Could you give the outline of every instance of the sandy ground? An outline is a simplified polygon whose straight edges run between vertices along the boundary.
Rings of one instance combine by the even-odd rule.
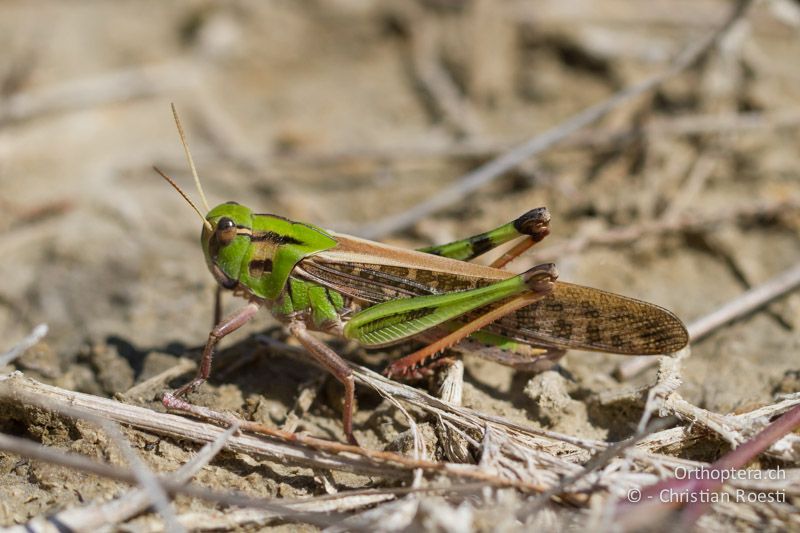
[[[235,2],[222,7],[205,2],[41,2],[4,2],[0,7],[0,251],[0,347],[11,347],[41,322],[50,325],[49,336],[14,364],[29,377],[67,389],[113,397],[187,358],[195,358],[210,329],[213,286],[198,245],[199,220],[150,167],[156,163],[195,195],[168,105],[178,104],[210,203],[236,200],[256,209],[354,234],[435,194],[470,169],[624,87],[665,69],[673,56],[721,23],[730,6],[722,1],[587,2],[369,2],[338,0],[329,2]],[[800,9],[794,1],[761,2],[697,65],[648,94],[619,108],[580,139],[549,151],[413,227],[384,237],[390,243],[413,248],[477,233],[543,204],[553,212],[552,234],[538,250],[511,264],[518,272],[548,257],[548,249],[579,237],[671,217],[722,216],[723,222],[702,229],[644,236],[622,246],[593,246],[557,257],[561,278],[647,300],[671,309],[689,323],[798,262],[800,221],[796,210],[768,217],[736,217],[747,206],[800,200],[800,88],[796,66],[800,51]],[[794,294],[698,342],[684,365],[682,396],[701,407],[721,414],[772,401],[775,394],[799,391],[800,295]],[[536,402],[534,376],[475,358],[465,359],[464,405],[528,424],[589,438],[613,441],[630,436],[642,410],[602,400],[615,393],[651,383],[654,369],[622,384],[611,376],[622,356],[569,352],[558,375],[569,401],[552,405]],[[315,368],[247,339],[259,331],[286,341],[276,322],[264,311],[254,323],[225,341],[212,380],[191,398],[196,402],[280,427],[303,387],[319,392],[297,428],[325,438],[342,439],[337,384]],[[9,525],[121,491],[121,484],[0,452],[0,524]],[[226,453],[199,474],[197,482],[268,497],[323,494],[328,481],[340,489],[381,485],[381,480],[335,473],[331,479],[313,471]],[[113,462],[122,460],[99,429],[13,408],[0,416],[0,431]],[[369,390],[360,390],[355,434],[370,448],[391,447],[406,427],[391,405]],[[187,459],[194,447],[129,429],[132,444],[153,468],[172,469]],[[380,370],[389,358],[339,343],[337,349]],[[711,460],[726,448],[716,441],[694,450],[692,458]],[[159,527],[159,519],[149,513],[127,524],[138,531]],[[207,509],[208,505],[180,496],[175,504],[180,513]],[[155,392],[126,401],[163,410]],[[187,372],[169,384],[177,387],[192,374]]]

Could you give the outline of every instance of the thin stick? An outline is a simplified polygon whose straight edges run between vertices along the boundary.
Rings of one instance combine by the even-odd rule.
[[[705,475],[694,475],[684,479],[671,478],[645,488],[638,497],[642,503],[636,506],[622,501],[617,510],[617,520],[623,520],[627,518],[640,519],[647,517],[647,522],[652,524],[653,512],[669,508],[691,499],[682,499],[674,498],[667,501],[657,495],[663,491],[668,490],[678,493],[688,491],[695,494],[715,492],[722,487],[721,476]],[[704,470],[711,471],[730,471],[741,468],[781,438],[800,426],[800,404],[784,414],[751,439],[725,455]],[[681,530],[690,530],[692,524],[708,509],[708,503],[698,497],[693,503],[688,504],[682,515]]]
[[[644,237],[680,232],[693,232],[713,227],[726,222],[739,222],[764,218],[774,218],[786,213],[800,211],[800,200],[795,200],[752,203],[740,206],[732,206],[718,213],[704,214],[683,214],[679,217],[663,218],[634,225],[613,228],[598,234],[579,237],[545,248],[532,254],[539,262],[556,260],[568,254],[577,254],[592,246],[623,246],[634,242]]]
[[[102,428],[116,445],[130,467],[136,481],[148,495],[150,501],[164,519],[169,531],[183,531],[171,506],[169,498],[156,476],[133,450],[128,441],[119,429],[116,423],[112,421],[85,410],[77,409],[72,406],[61,403],[57,403],[51,399],[42,399],[40,406],[46,409],[77,420],[85,420]]]
[[[469,194],[492,181],[504,173],[530,158],[553,146],[578,130],[598,120],[620,105],[656,87],[695,63],[713,46],[740,17],[744,16],[753,0],[739,0],[732,10],[728,18],[717,30],[686,49],[675,59],[670,67],[664,71],[615,94],[607,100],[594,105],[580,112],[564,122],[529,140],[463,176],[453,185],[443,190],[429,199],[400,214],[390,216],[371,224],[361,232],[363,237],[373,239],[407,228],[420,219],[425,217],[463,199]]]
[[[463,95],[449,73],[441,64],[438,54],[439,39],[437,33],[437,24],[430,24],[434,20],[411,8],[414,15],[410,15],[406,25],[411,37],[411,50],[413,69],[419,84],[430,97],[433,104],[444,118],[446,123],[451,125],[457,136],[474,136],[481,128],[478,116],[468,99]]]
[[[335,523],[334,517],[325,517],[327,513],[338,510],[373,504],[389,496],[416,493],[454,493],[478,490],[486,486],[482,483],[467,483],[456,485],[421,487],[393,487],[378,489],[351,490],[332,495],[297,498],[281,498],[280,504],[273,499],[254,498],[236,491],[222,492],[185,484],[175,479],[175,473],[171,473],[167,476],[158,477],[160,483],[170,494],[181,494],[206,501],[232,506],[266,510],[276,516],[323,526]],[[72,452],[66,452],[25,439],[0,433],[0,450],[35,460],[58,465],[125,483],[136,484],[136,478],[131,470],[106,464]],[[30,531],[23,527],[11,531]],[[195,457],[192,463],[197,463],[200,457]],[[221,438],[215,442],[225,445]],[[216,452],[205,447],[209,454]],[[179,472],[190,465],[186,464]]]
[[[800,262],[793,267],[776,276],[767,282],[747,291],[739,297],[725,305],[721,308],[690,324],[689,329],[690,336],[694,342],[707,336],[718,328],[743,316],[800,287]]]
[[[487,473],[475,467],[415,459],[391,452],[372,450],[299,434],[288,433],[254,422],[237,419],[243,430],[271,437],[267,439],[245,434],[236,435],[226,444],[226,449],[269,457],[279,461],[320,468],[340,470],[391,477],[402,477],[417,468],[428,472],[448,473],[466,479],[477,480],[493,486],[508,486],[539,493],[545,487]],[[199,442],[210,442],[223,430],[211,424],[195,422],[184,417],[163,413],[86,394],[69,391],[43,384],[15,373],[9,376],[0,376],[0,403],[14,403],[23,402],[27,405],[36,405],[47,409],[65,404],[80,408],[81,412],[92,413],[94,417],[103,418],[162,435]],[[233,422],[234,418],[207,410],[203,416],[228,424]]]
[[[530,492],[540,492],[544,490],[544,486],[487,473],[478,468],[465,468],[466,466],[406,457],[392,452],[379,451],[362,448],[356,445],[343,444],[301,434],[295,434],[272,428],[262,424],[241,419],[200,406],[186,403],[180,407],[182,411],[223,424],[238,423],[242,430],[288,442],[294,442],[319,452],[334,452],[339,454],[334,457],[341,460],[345,454],[352,454],[373,460],[376,464],[384,467],[383,475],[395,474],[391,469],[433,472],[442,472],[472,480],[482,480],[488,485],[502,487],[511,487]],[[384,389],[380,388],[382,394],[390,395]]]
[[[640,449],[652,452],[660,449],[688,444],[701,435],[705,436],[713,432],[732,447],[736,447],[745,442],[753,427],[761,427],[765,421],[781,415],[800,404],[800,397],[797,393],[775,404],[762,407],[738,415],[725,415],[708,411],[692,405],[681,397],[679,393],[673,391],[663,401],[660,407],[667,413],[690,425],[688,428],[684,426],[665,430],[645,439],[641,444]],[[792,447],[779,446],[768,449],[765,453],[770,457],[788,462],[793,460]],[[799,436],[791,436],[791,440],[799,440]]]
[[[195,66],[187,61],[173,61],[162,63],[107,71],[99,75],[80,78],[14,94],[5,101],[0,113],[0,123],[12,123],[34,119],[43,115],[66,112],[88,108],[95,110],[102,106],[119,102],[127,102],[156,95],[173,93],[181,89],[202,85]]]
[[[693,199],[697,198],[708,180],[711,176],[719,160],[716,156],[706,152],[700,154],[693,163],[686,179],[677,192],[671,199],[669,204],[663,212],[661,218],[667,219],[680,218],[683,213],[687,211],[687,206],[691,205]]]
[[[566,150],[615,147],[644,139],[658,139],[694,135],[715,135],[771,129],[776,130],[800,127],[800,111],[791,108],[772,112],[719,113],[690,115],[652,119],[647,124],[621,128],[594,128],[590,130],[576,132],[557,145],[553,150]],[[275,156],[270,160],[271,164],[320,166],[327,171],[331,165],[346,164],[359,159],[376,160],[382,164],[398,160],[422,158],[488,158],[513,147],[517,143],[496,139],[471,139],[467,141],[451,143],[396,145],[389,149],[364,147],[350,148],[335,151],[311,153],[291,153]]]
[[[4,211],[10,211],[8,218],[2,225],[2,229],[15,228],[20,226],[42,222],[57,217],[66,213],[75,208],[74,202],[68,199],[59,199],[57,200],[44,202],[29,206],[22,207],[11,203],[7,201],[3,201],[1,206]]]
[[[171,103],[171,107],[174,118],[181,140],[187,160],[189,165],[197,188],[204,206],[207,212],[210,211],[210,208],[201,185],[197,171],[191,155],[183,128],[174,103]]]
[[[561,493],[566,493],[568,488],[609,463],[614,458],[621,455],[627,450],[635,446],[646,437],[650,436],[674,423],[676,419],[667,417],[653,422],[645,428],[639,428],[631,437],[615,443],[604,450],[600,450],[586,463],[581,471],[565,478],[561,482],[544,493],[536,497],[532,506],[525,509],[526,516],[532,515],[546,504],[550,498]]]
[[[152,472],[132,448],[115,423],[101,419],[95,419],[117,445],[134,474],[138,483],[147,494],[154,507],[164,520],[166,526],[169,531],[181,532],[185,530],[180,524],[170,502],[169,496],[161,485],[155,473]]]
[[[721,327],[753,312],[800,287],[800,263],[774,277],[768,281],[751,289],[734,299],[728,302],[718,309],[690,323],[687,327],[692,344],[697,342]],[[625,361],[619,365],[615,372],[615,376],[621,380],[627,380],[657,363],[659,359],[653,358],[637,358]]]
[[[49,525],[68,529],[72,531],[90,531],[106,526],[119,524],[133,517],[147,509],[150,504],[150,497],[146,490],[140,489],[131,490],[114,500],[100,504],[96,503],[80,507],[67,509],[51,516],[39,516],[28,522],[24,527],[29,531],[44,531]],[[232,426],[227,432],[221,434],[214,442],[206,444],[191,460],[169,475],[176,483],[186,483],[193,477],[219,453],[237,428]]]
[[[135,401],[138,397],[148,392],[156,391],[160,392],[165,388],[164,384],[188,372],[196,369],[197,363],[193,360],[182,357],[174,365],[169,367],[160,373],[145,380],[120,394],[123,398]]]
[[[132,470],[99,462],[79,454],[65,452],[24,439],[0,433],[0,450],[36,460],[59,465],[100,476],[106,478],[135,485],[138,479]],[[320,525],[329,525],[332,521],[326,520],[317,513],[296,511],[285,505],[262,499],[253,498],[240,493],[232,492],[225,493],[177,482],[170,477],[159,477],[159,484],[170,494],[182,494],[207,501],[238,506],[267,509],[281,516]]]
[[[29,349],[42,340],[48,331],[48,324],[38,324],[29,335],[24,338],[15,346],[0,356],[0,367],[10,364]]]
[[[571,436],[567,434],[516,423],[507,418],[486,413],[450,403],[429,395],[418,389],[391,379],[354,363],[349,363],[358,382],[373,388],[379,388],[391,395],[413,404],[417,408],[424,410],[435,416],[439,416],[462,427],[465,421],[474,421],[473,429],[484,429],[488,422],[520,434],[568,443],[578,448],[592,451],[606,448],[606,443],[602,441]],[[264,335],[257,335],[256,339],[276,349],[280,349],[282,354],[314,364],[314,361],[310,361],[301,349]]]

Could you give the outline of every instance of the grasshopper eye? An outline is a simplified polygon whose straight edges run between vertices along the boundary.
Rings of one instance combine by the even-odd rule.
[[[223,217],[218,221],[215,231],[215,235],[219,243],[224,246],[230,243],[237,235],[237,228],[235,223],[231,218]]]

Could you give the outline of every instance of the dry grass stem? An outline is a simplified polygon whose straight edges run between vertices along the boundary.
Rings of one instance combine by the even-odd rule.
[[[736,3],[727,19],[718,29],[685,49],[673,62],[668,69],[641,82],[616,93],[606,101],[591,106],[551,129],[534,137],[518,146],[459,178],[456,183],[404,212],[384,218],[361,229],[358,233],[365,238],[375,239],[409,227],[424,217],[462,200],[468,195],[521,163],[560,142],[577,131],[598,120],[619,106],[655,88],[692,65],[707,53],[710,48],[746,13],[751,3],[749,0],[741,0]]]
[[[758,219],[773,219],[800,211],[800,199],[775,201],[757,202],[739,206],[733,206],[720,213],[686,213],[679,217],[658,219],[620,228],[615,228],[602,232],[579,237],[547,247],[533,254],[537,261],[550,261],[576,254],[595,246],[622,246],[630,244],[644,237],[684,232],[696,232],[706,230],[729,223],[746,223]]]
[[[13,527],[9,531],[34,531],[41,532],[58,531],[65,527],[72,531],[93,531],[98,528],[118,525],[143,512],[151,505],[151,499],[146,489],[134,489],[123,494],[111,501],[103,503],[93,503],[86,506],[70,508],[48,517],[40,516],[22,526]],[[204,446],[195,457],[170,475],[176,483],[186,483],[214,458],[223,448],[225,443],[236,430],[233,426],[213,442]],[[183,528],[187,527],[182,515],[178,520]]]
[[[481,130],[480,121],[477,114],[442,64],[439,55],[440,40],[436,26],[421,16],[407,16],[406,26],[409,28],[411,36],[411,61],[417,82],[431,100],[432,104],[457,136],[473,136]]]
[[[301,385],[294,405],[287,415],[286,419],[280,429],[289,433],[294,433],[303,417],[308,411],[316,399],[325,382],[329,378],[325,373],[320,375]]]
[[[800,112],[792,108],[778,112],[762,112],[695,114],[675,117],[653,118],[641,126],[618,128],[596,128],[574,133],[552,148],[558,150],[607,149],[612,147],[621,148],[633,142],[665,140],[675,137],[721,135],[767,130],[778,132],[784,129],[800,127]],[[335,151],[312,153],[306,152],[258,156],[256,169],[269,164],[290,168],[300,166],[318,167],[324,173],[337,165],[351,165],[353,161],[373,160],[378,164],[392,161],[431,158],[482,158],[495,156],[514,147],[515,142],[500,140],[494,140],[482,137],[451,142],[401,145],[389,149],[364,147],[347,148]],[[181,168],[181,159],[164,156],[163,166],[167,168]],[[196,160],[210,164],[213,159],[200,153]],[[367,172],[374,172],[374,167],[367,167]],[[241,159],[234,158],[241,163],[247,163]]]
[[[302,435],[288,433],[245,420],[240,420],[241,429],[278,438],[264,439],[244,434],[235,436],[229,440],[226,449],[262,456],[277,462],[391,477],[401,477],[419,468],[427,472],[443,472],[467,479],[479,480],[499,486],[513,486],[524,490],[541,491],[543,487],[518,480],[489,475],[472,466],[413,459],[395,453],[376,451]],[[184,417],[155,412],[151,410],[93,396],[64,390],[39,383],[16,373],[0,378],[0,402],[15,404],[19,402],[48,409],[55,405],[68,405],[99,417],[162,435],[200,442],[211,442],[224,430],[216,426],[192,421]],[[224,423],[233,423],[237,418],[214,413],[209,410],[207,414]],[[383,393],[392,393],[383,387]],[[554,448],[558,443],[550,443]]]
[[[17,345],[0,355],[0,368],[10,364],[29,349],[38,343],[47,335],[48,329],[47,324],[39,324],[32,330],[30,334],[20,341]]]
[[[166,388],[166,383],[180,376],[190,372],[196,369],[197,364],[194,360],[186,358],[181,358],[175,365],[168,368],[162,372],[143,381],[132,387],[120,395],[122,399],[134,400],[141,397],[144,397],[155,392],[160,392]]]
[[[264,456],[278,461],[392,476],[417,469],[476,480],[492,485],[550,489],[574,486],[579,491],[598,484],[618,490],[650,484],[656,479],[652,474],[637,473],[638,468],[647,467],[666,472],[678,466],[698,467],[704,464],[673,458],[646,451],[690,442],[698,428],[714,431],[733,442],[743,442],[743,430],[750,434],[753,424],[799,405],[800,395],[795,395],[774,405],[734,417],[716,415],[687,405],[673,390],[679,360],[659,375],[663,391],[650,397],[659,399],[662,413],[675,414],[690,421],[691,432],[686,427],[666,429],[647,436],[641,434],[610,447],[606,444],[523,427],[504,420],[448,404],[410,387],[394,382],[354,365],[359,380],[386,395],[435,415],[440,422],[464,434],[482,434],[480,468],[449,463],[432,463],[315,439],[284,435],[285,441],[259,439],[242,434],[224,437],[225,448]],[[3,378],[0,384],[0,403],[53,409],[55,404],[68,402],[76,415],[89,409],[92,414],[159,434],[202,442],[226,434],[217,427],[112,401],[56,389],[14,374]],[[237,495],[214,493],[162,479],[160,483],[168,490],[221,502],[258,507],[261,511],[243,514],[232,521],[260,523],[275,515],[320,524],[332,524],[337,520],[303,515],[295,504],[278,505]],[[74,457],[67,461],[57,452],[57,462],[129,482],[137,481],[133,472]],[[353,500],[335,499],[339,509],[358,509],[360,504],[347,505],[341,502],[352,501],[367,505],[385,500],[387,493],[341,494],[335,496],[361,498]],[[360,515],[356,523],[400,507],[406,517],[413,516],[418,504],[416,499],[403,499],[371,515]],[[31,457],[52,460],[55,451],[40,447],[37,452],[10,446],[6,436],[0,442],[2,449]],[[196,518],[178,517],[182,525],[193,527]],[[241,428],[246,431],[260,428],[245,421]],[[529,509],[531,514],[541,507],[541,503]],[[726,428],[740,428],[735,435]],[[782,448],[794,449],[795,444],[790,443]],[[594,450],[593,454],[585,454],[582,449]],[[635,470],[627,473],[619,465]]]
[[[714,311],[690,323],[687,328],[692,342],[697,342],[721,327],[745,316],[765,306],[771,302],[797,289],[800,285],[800,263],[760,285],[751,289]],[[614,374],[621,380],[629,379],[656,364],[656,360],[649,358],[636,358],[621,363]]]
[[[190,65],[180,62],[174,62],[158,65],[140,66],[114,71],[95,76],[62,83],[54,86],[25,92],[19,92],[6,99],[0,118],[0,123],[28,120],[44,115],[98,106],[132,99],[152,96],[190,86],[197,82]]]
[[[728,453],[708,467],[707,470],[728,471],[732,469],[740,469],[757,456],[800,425],[800,405],[797,405],[761,431],[755,436]],[[675,507],[674,503],[665,502],[653,497],[666,489],[677,491],[707,492],[720,490],[726,481],[712,478],[697,477],[682,480],[668,479],[646,488],[643,495],[641,504],[620,504],[619,511],[621,520],[625,522],[628,511],[634,515],[634,520],[640,519],[643,511]],[[690,501],[682,511],[681,524],[682,528],[690,528],[710,506],[708,502],[699,501],[695,502]]]
[[[792,0],[686,0],[466,1],[153,3],[146,22],[137,3],[108,3],[100,7],[80,0],[67,8],[57,3],[0,3],[0,33],[7,52],[0,73],[0,245],[7,260],[0,263],[0,526],[15,531],[190,531],[292,529],[336,531],[626,531],[631,530],[800,531],[800,376],[796,356],[800,326],[800,150],[800,73],[793,67],[800,44],[800,3]],[[171,100],[180,108],[193,159],[211,205],[234,200],[258,214],[254,227],[286,220],[379,239],[395,231],[388,244],[408,249],[466,238],[477,253],[496,241],[478,236],[533,207],[548,206],[554,235],[528,252],[530,237],[502,244],[474,262],[515,271],[554,261],[566,279],[602,290],[642,295],[687,319],[691,346],[656,358],[574,353],[548,372],[526,363],[524,351],[490,335],[461,340],[405,382],[378,373],[426,338],[378,349],[319,332],[350,366],[357,391],[352,423],[357,446],[344,443],[342,386],[283,329],[281,297],[221,344],[208,382],[174,404],[172,388],[193,378],[211,317],[226,315],[254,283],[255,254],[230,295],[217,280],[235,264],[216,255],[218,238],[198,248],[198,221],[151,168],[155,162],[182,183],[191,178],[168,110]],[[629,333],[651,341],[649,320],[619,332],[601,310],[558,305],[558,293],[534,319],[545,331],[517,337],[512,319],[494,325],[505,339],[561,346],[556,337],[614,340]],[[335,267],[344,293],[379,290],[389,299],[422,289],[449,290],[450,281],[399,268],[392,256],[352,256],[383,265],[375,275],[356,264]],[[306,249],[267,232],[252,253]],[[685,502],[690,495],[728,497],[710,505]],[[343,310],[328,292],[344,323],[353,316],[348,295]],[[728,470],[733,479],[697,479],[700,474]],[[292,308],[307,306],[293,284]],[[239,229],[230,257],[248,240]],[[521,220],[489,235],[511,235]]]

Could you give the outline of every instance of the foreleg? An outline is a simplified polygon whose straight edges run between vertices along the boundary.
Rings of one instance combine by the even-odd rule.
[[[245,324],[256,314],[260,307],[260,304],[256,302],[250,302],[235,313],[223,320],[214,327],[210,333],[206,344],[204,348],[199,368],[196,376],[192,381],[181,387],[173,394],[165,396],[163,400],[165,407],[174,407],[178,404],[173,405],[172,399],[180,398],[190,391],[194,390],[208,379],[211,369],[211,365],[215,347],[221,339],[240,328]]]

